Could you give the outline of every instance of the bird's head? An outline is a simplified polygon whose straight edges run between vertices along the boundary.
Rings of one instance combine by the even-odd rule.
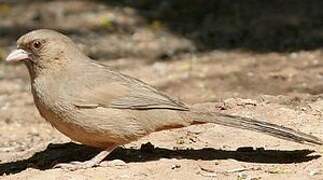
[[[7,56],[6,61],[9,62],[18,62],[23,61],[29,68],[38,69],[51,68],[57,65],[64,64],[74,59],[77,55],[82,56],[83,54],[79,49],[72,41],[71,39],[64,35],[58,32],[53,30],[43,29],[39,29],[30,32],[20,37],[17,41],[17,49],[14,50]],[[72,54],[74,58],[70,58]]]

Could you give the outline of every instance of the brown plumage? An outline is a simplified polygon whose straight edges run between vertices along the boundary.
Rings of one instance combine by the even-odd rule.
[[[33,31],[20,37],[17,42],[18,50],[14,51],[7,57],[7,61],[23,61],[27,66],[31,79],[32,92],[35,104],[43,117],[62,133],[74,140],[88,145],[101,148],[105,150],[93,159],[84,163],[60,164],[59,167],[77,168],[82,167],[92,167],[104,159],[116,146],[128,143],[156,131],[187,126],[192,124],[213,123],[238,128],[251,130],[267,134],[276,137],[300,143],[306,143],[322,145],[323,143],[319,138],[284,127],[243,117],[229,115],[216,112],[204,112],[193,108],[160,92],[146,83],[98,64],[82,53],[70,39],[62,34],[52,30],[41,29]]]

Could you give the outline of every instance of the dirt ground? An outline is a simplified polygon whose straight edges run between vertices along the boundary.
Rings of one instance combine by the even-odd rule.
[[[244,2],[220,1],[204,5],[192,0],[187,2],[196,3],[192,6],[176,1],[159,1],[154,4],[149,1],[82,1],[0,0],[0,139],[0,179],[172,179],[302,179],[323,179],[323,147],[296,144],[257,133],[209,124],[193,126],[154,133],[140,140],[123,146],[115,150],[100,167],[73,171],[51,168],[59,162],[83,161],[94,156],[98,150],[72,142],[52,127],[41,118],[34,105],[30,90],[28,72],[22,64],[8,65],[3,60],[15,45],[15,40],[22,34],[36,28],[55,28],[71,36],[89,56],[122,72],[136,77],[189,104],[209,102],[212,108],[226,113],[249,117],[290,127],[323,138],[323,62],[321,26],[317,19],[323,19],[323,14],[317,8],[322,7],[319,0],[306,5],[300,1],[290,5],[283,4],[279,1],[274,1],[270,4],[255,3],[251,6]],[[278,7],[283,11],[276,12],[274,7]],[[261,6],[266,7],[259,13]]]

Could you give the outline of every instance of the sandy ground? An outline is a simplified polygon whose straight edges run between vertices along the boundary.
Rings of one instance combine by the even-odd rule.
[[[10,1],[0,4],[0,60],[4,58],[13,47],[16,38],[30,29],[45,27],[58,29],[70,35],[89,56],[124,73],[131,75],[151,84],[170,95],[179,98],[189,104],[209,102],[211,107],[218,111],[262,120],[294,128],[323,138],[323,96],[323,73],[322,51],[318,48],[293,51],[277,50],[264,46],[269,52],[260,51],[249,46],[234,48],[220,48],[204,43],[210,49],[202,48],[197,40],[189,35],[178,34],[180,31],[161,19],[158,21],[150,18],[158,17],[141,10],[146,7],[133,7],[128,4],[108,3],[104,1],[50,1],[46,3],[42,1],[25,1]],[[83,161],[95,155],[98,150],[72,142],[53,128],[40,117],[34,105],[30,91],[28,74],[23,64],[9,65],[1,60],[0,65],[0,156],[0,179],[186,179],[323,179],[322,147],[296,144],[257,133],[209,124],[193,126],[154,133],[138,141],[126,145],[117,149],[102,163],[102,167],[72,171],[51,168],[59,162]],[[164,12],[168,8],[167,4],[160,7],[157,12]],[[23,17],[15,18],[23,9],[26,13]]]

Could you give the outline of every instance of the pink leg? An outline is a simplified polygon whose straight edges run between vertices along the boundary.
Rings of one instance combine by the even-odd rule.
[[[60,163],[55,165],[54,168],[60,168],[72,170],[83,169],[94,167],[94,166],[98,166],[101,162],[102,161],[109,155],[109,153],[113,151],[117,146],[112,146],[114,147],[110,147],[102,151],[94,157],[91,159],[87,161],[81,162],[75,161],[68,163]]]

